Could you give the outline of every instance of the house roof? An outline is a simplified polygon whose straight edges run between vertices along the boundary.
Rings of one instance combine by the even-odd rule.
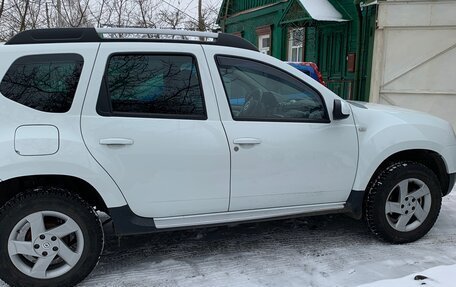
[[[340,22],[347,21],[339,11],[327,0],[299,0],[304,9],[308,12],[312,19],[320,21],[333,21]]]
[[[250,13],[256,11],[264,9],[281,3],[285,3],[289,2],[288,8],[285,11],[280,23],[293,22],[293,21],[302,20],[330,21],[339,22],[350,21],[351,19],[349,15],[343,11],[337,10],[341,8],[336,4],[332,4],[335,0],[297,0],[293,1],[287,0],[277,0],[272,3],[238,12],[232,15],[225,15],[228,11],[227,5],[231,5],[232,2],[236,0],[223,0],[218,16],[217,23],[219,23],[226,16],[228,16],[228,18]],[[287,15],[291,7],[295,4],[302,7],[302,10],[298,8],[298,10],[293,10],[291,19],[287,19]],[[356,1],[362,1],[367,2],[374,1],[376,0],[353,0]],[[303,12],[295,13],[299,10]],[[240,1],[246,1],[244,0],[237,0]]]
[[[228,18],[250,13],[253,12],[268,8],[273,6],[285,3],[286,3],[290,0],[280,0],[261,2],[263,1],[256,1],[256,4],[249,8],[241,11],[230,11],[230,6],[237,0],[223,0],[221,4],[216,22],[220,25],[220,21],[226,17]],[[245,0],[238,0],[241,1],[247,1]],[[261,3],[265,3],[266,4],[261,4]]]

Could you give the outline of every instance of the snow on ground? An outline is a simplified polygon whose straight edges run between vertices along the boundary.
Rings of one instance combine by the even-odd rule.
[[[404,245],[393,245],[381,242],[372,236],[364,223],[341,215],[325,216],[225,227],[157,234],[137,237],[125,237],[120,240],[120,248],[115,240],[111,240],[99,265],[92,274],[81,286],[234,286],[248,287],[253,286],[354,286],[379,280],[401,277],[440,265],[456,264],[456,192],[444,199],[441,214],[435,226],[427,236],[416,242]]]
[[[356,286],[380,280],[404,277],[436,266],[456,264],[456,191],[444,199],[441,214],[436,224],[429,234],[419,241],[403,245],[393,245],[379,241],[371,235],[365,224],[342,215],[321,216],[234,226],[136,236],[123,237],[118,240],[111,235],[99,264],[94,271],[80,286],[145,287],[183,286],[188,287],[211,287],[215,286],[246,287],[269,286],[298,287],[317,286],[321,287]],[[448,287],[453,285],[431,285],[431,282],[440,282],[444,275],[454,274],[455,269],[450,270],[443,267],[423,272],[432,279],[412,285],[396,285],[401,287],[416,286],[424,282],[432,286],[444,286]],[[374,286],[397,286],[381,282]],[[406,277],[405,281],[410,281],[410,277]]]
[[[383,280],[368,284],[360,286],[358,287],[382,287],[386,286],[391,287],[415,287],[424,285],[430,287],[447,287],[454,286],[456,282],[455,281],[456,265],[450,265],[448,266],[438,266],[422,272],[397,279]]]

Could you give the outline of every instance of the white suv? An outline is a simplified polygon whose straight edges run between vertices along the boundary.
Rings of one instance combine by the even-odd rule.
[[[388,242],[401,243],[417,240],[428,232],[438,217],[442,196],[447,195],[454,185],[456,169],[456,137],[450,124],[432,116],[407,110],[370,104],[345,101],[326,88],[286,63],[260,53],[249,43],[237,37],[225,34],[139,29],[38,29],[21,33],[0,47],[0,180],[0,279],[13,286],[73,286],[85,278],[96,265],[103,247],[103,231],[98,214],[109,214],[117,234],[136,234],[176,229],[287,217],[332,213],[346,213],[358,219],[365,218],[372,232]]]

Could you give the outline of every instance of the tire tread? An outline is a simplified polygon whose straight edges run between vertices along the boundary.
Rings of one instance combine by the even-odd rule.
[[[95,210],[84,200],[77,194],[73,193],[63,188],[42,186],[24,191],[17,194],[3,205],[0,209],[0,221],[11,211],[24,203],[32,201],[36,199],[48,198],[51,199],[61,199],[71,203],[75,206],[79,206],[88,214],[91,219],[94,226],[98,226],[96,230],[99,245],[96,248],[100,250],[96,264],[91,268],[94,268],[100,259],[104,246],[104,236],[101,222]],[[10,286],[24,287],[31,286],[26,282],[18,282],[9,274],[3,274],[1,279]],[[80,277],[80,278],[71,282],[60,283],[58,287],[71,287],[85,279]]]
[[[377,193],[381,192],[380,187],[387,181],[389,176],[399,168],[402,168],[410,165],[420,167],[418,168],[426,169],[430,172],[430,176],[436,178],[434,179],[438,182],[437,176],[426,166],[420,163],[412,161],[400,161],[391,164],[380,173],[374,180],[368,189],[366,202],[365,209],[365,217],[368,227],[373,234],[378,238],[383,241],[393,243],[408,243],[414,240],[395,240],[388,237],[385,233],[381,231],[376,221],[376,215],[374,210],[376,203]],[[437,217],[440,212],[441,204],[438,204]]]

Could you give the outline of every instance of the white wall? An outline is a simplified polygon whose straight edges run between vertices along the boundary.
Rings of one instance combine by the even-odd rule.
[[[373,67],[370,101],[385,104],[390,104],[427,112],[448,120],[456,127],[456,1],[445,1],[441,0],[427,1],[413,0],[415,1],[389,0],[387,1],[379,1],[378,22],[375,37]]]

